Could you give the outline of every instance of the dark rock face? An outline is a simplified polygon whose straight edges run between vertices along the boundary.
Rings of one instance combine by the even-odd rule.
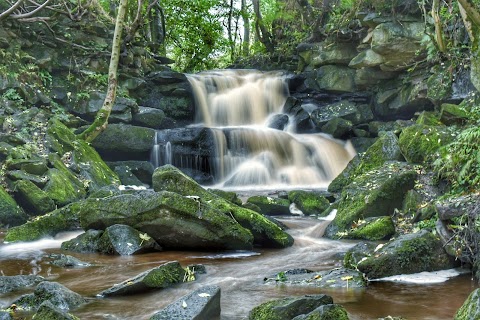
[[[10,292],[27,287],[33,286],[45,280],[43,277],[31,275],[18,275],[16,276],[0,276],[0,293],[5,293]]]
[[[116,224],[106,228],[99,240],[98,248],[99,252],[108,254],[129,255],[137,254],[152,251],[160,251],[161,247],[146,233],[141,233],[130,226]]]
[[[113,296],[121,296],[141,293],[166,288],[181,282],[184,280],[185,275],[185,271],[177,261],[173,261],[159,266],[141,273],[133,278],[128,279],[121,283],[99,293],[98,296],[106,297]]]
[[[194,320],[213,319],[220,319],[220,288],[216,286],[208,286],[206,287],[202,287],[187,295],[179,299],[153,315],[149,320],[172,320],[189,319]]]

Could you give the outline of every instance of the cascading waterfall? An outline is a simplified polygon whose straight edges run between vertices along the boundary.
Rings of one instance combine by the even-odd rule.
[[[250,70],[222,70],[188,75],[194,94],[196,105],[196,127],[209,128],[214,146],[214,153],[200,159],[201,164],[196,163],[194,168],[186,166],[187,170],[204,170],[208,165],[208,172],[213,175],[215,183],[222,187],[230,187],[235,189],[305,188],[325,188],[331,180],[343,170],[355,153],[351,144],[334,140],[323,134],[295,134],[287,123],[284,130],[273,129],[268,126],[274,116],[282,113],[283,106],[288,96],[288,88],[281,73],[273,72],[264,73]],[[185,163],[179,164],[174,148],[169,142],[164,141],[163,146],[153,151],[158,153],[151,156],[156,166],[168,163],[185,167]],[[157,139],[162,140],[162,131],[157,133]]]

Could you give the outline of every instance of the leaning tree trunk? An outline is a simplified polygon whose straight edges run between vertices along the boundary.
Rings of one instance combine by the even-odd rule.
[[[115,101],[118,78],[117,73],[120,54],[121,43],[122,43],[121,39],[127,4],[128,0],[120,0],[113,39],[112,46],[112,50],[110,60],[107,91],[105,100],[101,108],[97,113],[96,117],[93,123],[79,136],[89,143],[96,138],[102,131],[104,131],[108,124],[108,119],[112,110]]]
[[[466,28],[472,41],[471,52],[471,79],[472,83],[479,92],[480,90],[480,12],[475,5],[472,0],[458,0],[462,14],[462,16]]]

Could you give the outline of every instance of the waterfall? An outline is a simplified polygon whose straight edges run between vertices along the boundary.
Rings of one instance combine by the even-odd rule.
[[[176,129],[158,131],[155,150],[159,154],[152,154],[152,161],[159,159],[158,165],[170,163],[188,171],[202,172],[211,175],[217,187],[240,189],[302,188],[325,188],[332,179],[340,173],[355,154],[353,147],[348,142],[338,141],[320,133],[310,134],[296,134],[285,115],[280,119],[286,119],[284,125],[270,127],[276,116],[280,115],[289,93],[285,80],[281,73],[275,72],[264,73],[250,70],[218,70],[188,76],[196,102],[196,123],[194,127],[182,129],[182,133],[172,132]],[[202,164],[188,163],[180,163],[181,155],[191,161],[195,157],[186,155],[186,151],[182,149],[185,143],[173,142],[180,136],[189,135],[194,139],[200,139],[197,156]]]

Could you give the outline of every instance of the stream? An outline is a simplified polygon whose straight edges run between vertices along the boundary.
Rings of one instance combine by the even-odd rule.
[[[81,254],[62,251],[59,247],[62,241],[76,236],[79,232],[62,233],[55,239],[42,240],[31,243],[11,244],[0,243],[0,273],[4,275],[38,274],[51,281],[55,281],[84,296],[92,298],[90,302],[71,313],[83,319],[146,319],[166,305],[204,285],[218,285],[221,289],[222,320],[247,319],[249,310],[267,300],[281,297],[323,293],[333,296],[334,302],[344,305],[351,319],[374,319],[387,316],[401,316],[407,319],[451,319],[468,295],[477,285],[470,274],[455,277],[445,282],[433,284],[414,284],[395,282],[371,282],[367,289],[322,289],[310,287],[288,287],[283,284],[264,284],[263,279],[281,271],[296,268],[306,268],[315,271],[326,270],[341,266],[341,254],[354,245],[354,241],[338,241],[320,238],[328,222],[306,217],[281,217],[281,221],[290,227],[289,233],[296,239],[292,247],[278,250],[268,249],[256,249],[252,251],[218,252],[181,252],[175,251],[152,253],[133,256],[111,256],[95,254]],[[177,285],[171,288],[145,294],[124,297],[106,298],[96,298],[96,294],[113,285],[166,262],[178,260],[184,267],[190,264],[204,264],[208,274],[200,275],[196,281]],[[94,266],[78,268],[60,268],[49,264],[47,256],[52,253],[66,253]],[[0,305],[7,306],[18,297],[34,289],[30,288],[23,291],[0,295]]]

